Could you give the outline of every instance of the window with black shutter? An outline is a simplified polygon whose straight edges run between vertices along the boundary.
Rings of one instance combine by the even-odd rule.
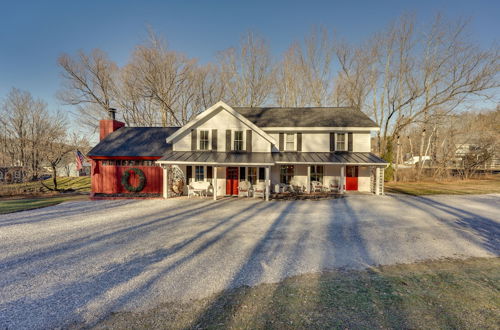
[[[197,132],[196,130],[192,130],[191,133],[191,150],[197,150]]]
[[[193,175],[192,177],[192,166],[187,166],[186,169],[186,175],[188,184],[191,183]]]
[[[232,150],[231,147],[231,130],[226,130],[226,151],[228,152]]]
[[[279,149],[280,151],[284,151],[284,133],[280,132],[282,133],[279,133]]]
[[[330,152],[334,152],[335,150],[335,133],[330,133]]]
[[[263,180],[261,181],[265,180],[265,168],[261,167],[259,169],[259,180]]]
[[[302,151],[302,133],[298,132],[297,135],[297,149],[295,150],[299,151]]]
[[[245,181],[246,179],[246,174],[245,167],[240,167],[240,181]]]
[[[247,130],[246,133],[246,151],[248,152],[252,152],[252,132],[251,130]]]
[[[217,141],[217,129],[212,129],[211,146],[212,151],[216,151],[217,150],[217,146],[218,142]]]
[[[352,152],[353,150],[353,134],[354,133],[350,132],[348,134],[348,151]]]

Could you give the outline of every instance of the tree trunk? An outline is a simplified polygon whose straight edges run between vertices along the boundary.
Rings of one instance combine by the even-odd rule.
[[[52,165],[51,164],[53,175],[53,179],[54,191],[58,191],[57,180],[57,171],[56,166]]]

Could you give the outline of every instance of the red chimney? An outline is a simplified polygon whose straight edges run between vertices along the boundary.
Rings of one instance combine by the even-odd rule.
[[[112,108],[109,108],[109,119],[104,120],[100,120],[99,124],[100,128],[100,141],[104,139],[106,136],[120,128],[125,126],[125,123],[115,120],[116,109]]]

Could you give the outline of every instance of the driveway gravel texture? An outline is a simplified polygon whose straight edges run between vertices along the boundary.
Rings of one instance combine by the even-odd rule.
[[[69,326],[76,323],[91,326],[113,311],[141,311],[167,301],[186,301],[211,295],[227,288],[277,281],[290,276],[338,268],[358,269],[381,264],[410,263],[423,260],[445,258],[489,257],[500,256],[500,194],[487,195],[416,197],[400,195],[377,196],[353,195],[338,199],[315,201],[265,201],[250,199],[224,199],[215,202],[209,199],[131,200],[79,201],[36,210],[0,215],[0,329],[39,329]]]

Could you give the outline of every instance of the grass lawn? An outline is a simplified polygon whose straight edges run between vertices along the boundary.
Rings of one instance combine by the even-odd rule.
[[[463,180],[443,181],[404,182],[390,183],[385,183],[385,192],[409,194],[410,195],[422,195],[445,194],[452,194],[456,195],[465,194],[475,194],[500,193],[500,175],[493,175],[480,179]]]
[[[72,195],[66,196],[57,195],[53,196],[40,197],[28,198],[8,198],[0,199],[0,214],[3,214],[21,211],[39,208],[55,205],[65,201],[74,200],[79,200],[88,199],[88,196],[84,195]]]
[[[404,265],[379,267],[361,271],[335,271],[294,277],[275,284],[263,284],[253,288],[245,287],[226,291],[213,297],[185,304],[175,303],[166,303],[148,311],[135,313],[129,312],[114,313],[97,325],[96,328],[246,328],[275,328],[279,329],[324,328],[349,329],[361,328],[430,329],[440,328],[491,329],[497,328],[500,312],[500,258],[475,258],[477,259],[436,261]]]
[[[51,193],[38,182],[28,182],[24,183],[7,185],[0,185],[0,196],[4,195],[4,197],[0,197],[0,214],[15,212],[55,205],[68,200],[78,200],[89,198],[85,195]],[[90,177],[62,177],[58,179],[58,188],[62,190],[66,190],[70,189],[75,191],[75,193],[85,193],[90,192]],[[52,178],[44,181],[47,186],[53,188]]]

